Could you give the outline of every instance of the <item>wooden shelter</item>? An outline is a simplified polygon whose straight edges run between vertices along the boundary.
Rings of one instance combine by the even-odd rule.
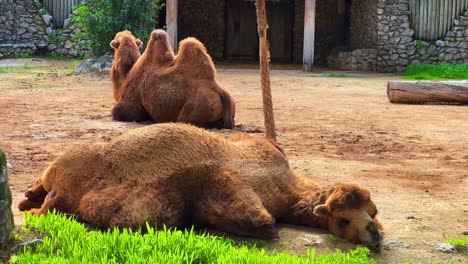
[[[224,8],[225,12],[223,16],[225,20],[225,40],[223,55],[227,59],[258,56],[258,38],[256,25],[256,17],[254,5],[256,1],[248,0],[226,0]],[[291,61],[292,51],[292,30],[291,29],[294,18],[293,5],[291,0],[266,0],[267,4],[269,25],[269,40],[271,53],[270,55],[273,60],[284,61]],[[315,26],[316,0],[303,0],[305,6],[304,10],[303,45],[303,57],[304,70],[309,71],[313,69],[314,60]],[[179,19],[180,0],[166,0],[166,24],[173,48],[177,49],[179,27],[178,23]]]

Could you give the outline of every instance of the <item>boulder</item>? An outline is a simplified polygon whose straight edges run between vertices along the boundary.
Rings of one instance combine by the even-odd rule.
[[[12,202],[12,196],[11,191],[8,180],[7,169],[7,163],[5,154],[0,150],[0,247],[3,248],[10,238],[14,227],[14,220],[13,213],[11,208]]]

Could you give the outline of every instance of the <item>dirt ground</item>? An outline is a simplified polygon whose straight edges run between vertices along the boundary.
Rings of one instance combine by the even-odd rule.
[[[468,107],[441,105],[398,105],[388,103],[386,95],[387,80],[399,78],[392,75],[365,74],[357,73],[345,78],[332,78],[322,74],[305,74],[298,70],[273,70],[271,76],[278,141],[285,150],[294,169],[324,184],[339,182],[356,182],[369,188],[379,209],[379,217],[386,230],[385,241],[397,241],[407,244],[408,248],[385,249],[379,254],[371,255],[380,263],[432,263],[436,261],[456,263],[468,263],[467,251],[453,254],[439,252],[435,248],[448,237],[458,237],[468,230]],[[44,61],[38,62],[30,61],[32,66],[14,73],[0,73],[0,147],[7,153],[16,221],[21,223],[21,215],[16,208],[26,189],[50,162],[60,154],[76,145],[107,141],[125,131],[145,124],[115,122],[111,120],[110,111],[113,104],[110,81],[106,75],[67,75],[71,62]],[[237,103],[236,123],[244,130],[261,136],[263,120],[259,74],[256,69],[236,69],[220,66],[218,78],[221,84],[231,92]],[[267,247],[303,254],[312,247],[308,241],[317,237],[324,241],[317,248],[317,252],[333,251],[337,248],[346,249],[354,246],[344,242],[333,243],[322,231],[282,226],[279,231],[282,238],[279,242],[267,243]]]

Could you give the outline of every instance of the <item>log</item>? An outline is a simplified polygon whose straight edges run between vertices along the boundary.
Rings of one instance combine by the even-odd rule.
[[[443,82],[429,81],[389,81],[387,88],[387,93],[389,101],[393,103],[428,103],[451,104],[468,104],[468,81],[447,81]]]

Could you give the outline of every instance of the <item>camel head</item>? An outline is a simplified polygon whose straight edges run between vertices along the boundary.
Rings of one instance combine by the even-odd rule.
[[[377,209],[370,197],[370,191],[355,184],[338,184],[331,189],[325,203],[315,207],[313,212],[317,217],[324,218],[328,224],[328,228],[331,233],[337,236],[351,241],[358,244],[364,244],[370,249],[376,252],[380,251],[383,238],[382,231],[382,227],[376,217],[377,213]]]
[[[139,51],[143,45],[143,42],[135,37],[133,35],[130,31],[126,30],[124,31],[118,32],[114,38],[110,43],[110,46],[116,51],[121,47],[126,46],[131,48],[135,48]]]

